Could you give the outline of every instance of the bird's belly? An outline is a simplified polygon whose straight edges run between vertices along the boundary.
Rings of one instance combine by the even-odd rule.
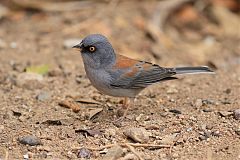
[[[90,80],[92,85],[99,91],[104,94],[117,97],[134,97],[142,90],[130,89],[115,88],[111,86],[110,87],[111,76],[106,71],[102,70],[90,70],[92,71],[86,70],[87,75],[89,79]]]
[[[141,91],[139,91],[132,89],[122,89],[116,88],[113,88],[109,89],[102,91],[103,93],[111,96],[118,97],[134,97]]]

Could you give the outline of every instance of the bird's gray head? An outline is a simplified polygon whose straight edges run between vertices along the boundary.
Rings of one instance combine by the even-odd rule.
[[[81,49],[82,57],[83,57],[84,65],[86,65],[89,67],[97,69],[98,68],[105,68],[108,66],[112,65],[115,61],[116,56],[114,50],[112,46],[106,37],[100,34],[91,34],[84,38],[78,45],[74,46],[74,48],[78,48]]]

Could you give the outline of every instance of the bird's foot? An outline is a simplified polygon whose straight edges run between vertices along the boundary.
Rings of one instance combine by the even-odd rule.
[[[127,115],[128,109],[122,108],[121,108],[117,110],[117,116],[118,118],[113,121],[113,123],[118,125],[122,122],[123,122]]]

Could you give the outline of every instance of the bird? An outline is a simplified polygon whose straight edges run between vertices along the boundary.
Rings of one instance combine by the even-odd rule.
[[[93,86],[99,91],[104,94],[115,97],[123,97],[124,99],[122,107],[125,111],[124,112],[123,117],[127,115],[129,105],[138,94],[147,87],[153,84],[165,81],[177,79],[176,75],[188,74],[211,73],[215,73],[210,68],[206,66],[188,67],[171,67],[173,68],[162,67],[157,64],[141,60],[136,60],[116,53],[113,47],[109,41],[104,35],[100,34],[91,34],[83,38],[81,42],[73,47],[80,50],[83,61],[86,74],[90,81]]]

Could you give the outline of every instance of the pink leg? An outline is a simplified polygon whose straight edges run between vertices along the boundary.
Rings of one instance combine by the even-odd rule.
[[[130,99],[126,97],[125,96],[123,103],[122,108],[124,111],[122,116],[118,119],[115,121],[120,121],[124,119],[127,115],[130,105],[132,104],[134,103],[132,103],[134,99],[130,98]]]

